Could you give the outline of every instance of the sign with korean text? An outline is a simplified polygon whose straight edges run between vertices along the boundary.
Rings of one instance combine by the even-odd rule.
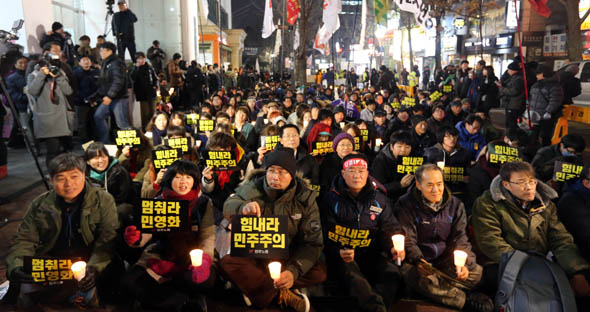
[[[360,134],[363,142],[367,142],[369,139],[369,130],[367,129],[360,129]]]
[[[168,167],[177,160],[182,158],[182,149],[168,149],[164,150],[152,150],[152,159],[154,167],[157,173],[160,170]]]
[[[507,146],[501,145],[491,145],[489,152],[489,158],[488,163],[494,167],[498,167],[507,162],[519,161],[523,161],[522,153],[518,148],[514,147]]]
[[[288,258],[289,253],[287,240],[288,238],[288,216],[284,215],[278,216],[269,216],[257,217],[235,215],[231,217],[232,221],[231,255],[237,257],[283,259]]]
[[[360,138],[356,136],[352,139],[354,139],[354,151],[360,151],[361,144],[360,139]]]
[[[330,224],[328,230],[328,239],[333,242],[337,244],[342,248],[350,248],[352,249],[369,247],[371,243],[372,239],[371,231],[367,229],[363,229],[349,228],[341,225],[335,224]]]
[[[73,262],[72,259],[63,259],[43,257],[37,257],[23,256],[23,271],[31,274],[35,283],[61,284],[63,280],[73,280],[73,274],[71,270],[71,266]]]
[[[393,109],[400,109],[401,107],[401,103],[398,101],[394,101],[390,104]]]
[[[141,141],[138,133],[136,129],[129,129],[125,130],[118,130],[117,132],[117,136],[115,140],[118,147],[129,146],[138,147],[141,145]]]
[[[214,131],[215,127],[215,121],[213,120],[199,120],[198,125],[198,132],[202,133],[206,132],[210,132]]]
[[[199,118],[200,118],[199,114],[193,113],[191,113],[186,115],[186,124],[189,125],[197,125],[198,123]]]
[[[261,136],[261,146],[266,148],[267,151],[271,151],[275,149],[276,145],[280,142],[280,136],[278,135],[274,135],[272,136]]]
[[[183,154],[188,154],[191,149],[192,143],[191,138],[187,137],[183,137],[181,138],[171,138],[165,139],[163,140],[165,145],[169,146],[175,149],[179,149],[181,150]]]
[[[464,181],[465,172],[465,168],[463,167],[451,167],[445,166],[443,170],[444,177],[444,181],[446,182],[455,183],[459,183]]]
[[[403,156],[398,158],[397,171],[395,172],[402,174],[412,174],[422,165],[424,161],[424,157],[417,157]]]
[[[415,98],[411,97],[404,97],[401,104],[407,107],[413,107],[416,103],[416,102]]]
[[[237,161],[235,152],[231,151],[227,151],[207,150],[203,155],[207,166],[215,169],[216,170],[232,170],[237,168]]]
[[[312,154],[315,155],[325,155],[329,153],[333,153],[333,146],[332,148],[333,142],[331,141],[327,141],[325,142],[313,142]]]
[[[309,189],[317,193],[318,194],[319,194],[321,187],[320,185],[309,184]]]
[[[440,91],[436,90],[436,91],[432,93],[429,97],[431,101],[435,101],[442,97],[443,95]]]
[[[560,161],[556,161],[554,167],[553,180],[559,182],[563,182],[567,181],[571,179],[575,179],[579,178],[583,169],[583,166],[564,162]]]
[[[163,232],[173,232],[186,231],[190,230],[190,224],[188,212],[188,201],[156,199],[141,199],[141,200],[140,227],[140,231],[144,233]]]
[[[453,86],[451,85],[447,85],[443,86],[443,92],[445,93],[449,93],[453,91]]]

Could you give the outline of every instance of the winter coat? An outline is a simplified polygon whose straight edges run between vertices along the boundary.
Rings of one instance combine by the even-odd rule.
[[[425,159],[425,163],[430,163],[435,164],[440,161],[444,161],[445,166],[452,167],[458,167],[469,168],[470,164],[471,158],[470,154],[461,146],[457,145],[454,150],[450,153],[443,149],[442,145],[439,142],[434,145],[425,149],[423,155]]]
[[[452,111],[449,106],[445,114],[445,119],[444,119],[447,124],[451,126],[455,126],[460,122],[461,122],[466,118],[468,114],[465,111],[461,110],[461,111],[458,115],[454,115]]]
[[[212,72],[209,72],[207,76],[207,83],[210,95],[211,94],[212,94],[218,90],[219,89],[220,89],[219,85],[219,81],[216,73]]]
[[[137,101],[148,101],[153,99],[156,95],[156,89],[158,85],[158,79],[155,70],[147,63],[139,67],[135,66],[131,74],[131,78],[133,81],[133,90]]]
[[[476,108],[485,110],[487,113],[491,108],[499,107],[499,100],[498,96],[499,92],[498,86],[496,85],[497,77],[494,76],[490,77],[484,77],[478,87],[478,100],[476,104]]]
[[[412,154],[416,156],[423,156],[425,149],[432,146],[436,144],[436,140],[434,135],[429,131],[420,136],[417,134],[415,130],[411,130],[412,140]]]
[[[542,148],[538,150],[533,159],[531,164],[535,170],[537,177],[538,178],[543,181],[547,181],[550,177],[547,176],[546,167],[549,165],[553,166],[555,159],[562,156],[560,148],[560,143],[555,145],[547,146]],[[551,170],[551,174],[554,172]]]
[[[431,117],[427,119],[428,129],[431,133],[435,134],[439,133],[442,127],[445,126],[449,125],[449,124],[448,120],[444,119],[441,121],[436,120],[434,117]]]
[[[470,134],[466,129],[464,125],[464,121],[460,121],[456,126],[456,127],[459,132],[459,139],[458,144],[467,150],[471,155],[473,160],[475,160],[479,154],[482,148],[487,144],[483,135],[479,131],[475,134]]]
[[[370,111],[367,107],[360,112],[360,119],[361,119],[366,122],[373,122],[374,116],[374,111]]]
[[[112,195],[117,205],[124,203],[133,203],[134,201],[133,190],[131,184],[131,180],[128,171],[120,164],[116,158],[110,157],[110,162],[109,166],[103,174],[97,172],[89,166],[87,166],[87,177],[90,178],[90,181],[97,184],[110,194]]]
[[[19,113],[20,112],[27,113],[28,101],[27,95],[24,92],[24,88],[27,84],[25,76],[25,72],[20,70],[16,70],[6,78],[6,86],[11,97]]]
[[[179,64],[170,59],[167,65],[167,70],[169,78],[171,88],[178,88],[183,86],[182,75],[182,71],[180,68]]]
[[[412,264],[417,264],[422,258],[431,263],[442,257],[453,257],[453,251],[457,249],[465,251],[468,255],[466,266],[472,271],[477,264],[475,255],[472,251],[470,242],[466,233],[467,219],[463,203],[457,198],[451,195],[450,191],[445,187],[442,201],[442,207],[436,212],[424,204],[422,195],[417,188],[413,187],[395,203],[395,211],[405,236],[406,261]]]
[[[385,70],[380,76],[377,85],[378,89],[384,90],[385,89],[389,90],[390,94],[399,94],[399,89],[398,89],[396,80],[394,74],[389,70]]]
[[[563,104],[573,104],[573,98],[581,94],[582,90],[580,80],[574,76],[571,72],[565,71],[561,73],[559,79],[560,83],[563,90]]]
[[[383,252],[389,254],[393,244],[391,238],[394,233],[401,233],[400,225],[393,213],[393,206],[382,185],[369,176],[366,184],[358,196],[354,197],[350,193],[342,175],[338,174],[335,179],[321,206],[324,223],[325,240],[326,244],[325,251],[327,257],[333,259],[340,259],[340,244],[330,240],[327,231],[335,225],[343,226],[351,229],[370,230],[372,234],[373,239],[368,247],[355,249],[355,256],[367,254],[379,254]]]
[[[134,33],[134,23],[138,20],[136,16],[132,11],[128,9],[128,10],[115,13],[112,18],[112,29],[114,34],[117,34],[118,38],[125,41],[128,40],[135,40]]]
[[[572,234],[574,241],[578,247],[582,255],[586,260],[590,260],[590,228],[588,225],[590,222],[590,190],[583,185],[581,180],[577,180],[567,188],[557,205],[557,211],[559,218],[568,231]]]
[[[101,72],[97,69],[92,68],[87,71],[80,67],[74,68],[74,74],[78,82],[78,88],[76,94],[75,100],[75,104],[81,106],[89,106],[85,101],[88,97],[92,95],[97,91],[98,87],[98,79]]]
[[[33,107],[33,121],[35,137],[39,139],[67,136],[72,136],[74,128],[73,112],[73,108],[69,106],[67,96],[72,94],[73,91],[63,71],[60,75],[54,78],[49,75],[44,75],[39,69],[33,73],[34,78],[30,86],[28,86],[28,91],[30,95],[38,97]],[[54,99],[57,104],[52,103],[50,96],[51,85],[55,80]]]
[[[224,205],[224,214],[226,218],[240,214],[243,207],[249,202],[256,201],[260,207],[262,216],[279,215],[285,215],[289,217],[288,231],[289,253],[290,257],[284,262],[284,269],[289,271],[293,274],[294,280],[307,273],[318,260],[323,248],[323,242],[319,211],[316,201],[315,192],[309,189],[307,182],[298,177],[294,178],[290,186],[275,199],[269,194],[273,192],[266,184],[266,176],[264,171],[259,170],[253,172],[246,179],[226,201]]]
[[[513,75],[509,77],[505,83],[503,83],[503,87],[500,89],[499,94],[501,101],[502,107],[512,110],[524,110],[525,100],[524,87],[524,83],[521,72],[518,72]]]
[[[113,53],[103,61],[99,78],[99,87],[98,91],[101,96],[107,96],[113,100],[128,97],[127,84],[127,74],[125,66],[121,58]]]
[[[237,84],[238,88],[245,91],[246,90],[252,89],[254,88],[254,84],[250,76],[245,71],[237,77]]]
[[[372,176],[383,185],[387,191],[387,195],[391,198],[395,199],[405,193],[406,189],[402,188],[400,181],[404,174],[397,173],[397,160],[391,151],[390,144],[386,144],[380,151],[372,163],[370,170],[371,177]]]
[[[572,237],[558,218],[556,207],[552,200],[557,197],[557,193],[547,185],[538,180],[535,198],[530,204],[530,209],[528,213],[518,205],[510,192],[503,187],[501,177],[497,176],[492,182],[489,190],[476,200],[473,209],[472,223],[476,242],[480,250],[487,259],[479,259],[483,265],[500,262],[502,255],[513,250],[518,250],[536,253],[544,256],[551,251],[564,271],[571,276],[583,270],[589,270],[590,266],[580,255]]]
[[[32,201],[16,233],[6,258],[7,272],[11,272],[18,267],[23,267],[23,256],[44,256],[53,249],[60,235],[62,228],[62,211],[57,205],[57,194],[52,190],[42,194]],[[85,243],[92,251],[87,265],[92,266],[100,272],[108,265],[114,252],[111,248],[110,244],[116,236],[116,231],[119,226],[116,207],[113,197],[105,191],[86,183],[84,198],[81,208],[80,232]]]
[[[327,193],[330,189],[335,178],[341,173],[342,167],[342,159],[334,152],[324,157],[324,158],[320,166],[319,174],[320,178],[320,193],[323,194]]]
[[[483,154],[477,161],[475,165],[470,168],[469,173],[469,182],[467,186],[470,194],[475,197],[482,195],[484,191],[488,190],[490,185],[492,181],[499,173],[499,168],[495,167],[491,167],[488,163]],[[466,207],[467,211],[471,211],[471,207]]]
[[[529,99],[531,114],[538,114],[538,119],[532,117],[533,122],[538,122],[542,116],[546,113],[553,115],[559,112],[563,99],[563,91],[556,77],[555,77],[538,80],[532,87],[530,91],[530,97]]]

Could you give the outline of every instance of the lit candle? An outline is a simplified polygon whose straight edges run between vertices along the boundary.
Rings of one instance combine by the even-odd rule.
[[[202,262],[203,252],[203,250],[199,249],[193,249],[189,253],[192,265],[192,266],[196,267],[201,266]]]
[[[405,239],[404,235],[398,234],[396,234],[392,236],[393,246],[394,244],[394,249],[398,254],[398,256],[396,260],[398,266],[401,266],[401,258],[399,257],[399,253],[403,251],[404,251],[404,243]]]
[[[345,125],[345,122],[340,122],[340,126],[342,130],[343,129]]]
[[[172,95],[174,92],[174,88],[170,88],[169,90],[169,94]]]
[[[74,277],[77,281],[79,281],[85,277],[87,263],[84,261],[79,261],[72,264],[71,269],[73,273]]]
[[[200,147],[202,143],[202,141],[201,140],[197,140],[196,142],[197,148],[201,148]]]
[[[443,161],[439,161],[438,160],[437,165],[441,170],[444,170],[445,162]]]
[[[270,275],[273,280],[277,280],[280,276],[281,272],[281,263],[276,261],[268,264]]]
[[[157,90],[156,93],[157,97],[160,97],[161,95],[161,94],[160,90]]]
[[[264,120],[264,124],[267,124],[269,120],[266,118]]]
[[[256,125],[256,121],[251,121],[251,125],[254,126]]]
[[[466,252],[459,250],[455,250],[454,253],[454,261],[457,271],[457,275],[459,275],[462,269],[462,267],[464,267],[468,256]]]
[[[381,138],[377,138],[375,141],[376,144],[374,144],[378,147],[382,145],[382,140]]]

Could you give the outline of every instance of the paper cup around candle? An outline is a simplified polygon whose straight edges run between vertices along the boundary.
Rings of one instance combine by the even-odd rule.
[[[73,263],[71,267],[74,277],[77,281],[79,281],[85,277],[86,269],[86,265],[87,265],[85,261],[78,261],[74,263]]]
[[[202,141],[201,140],[197,140],[196,142],[197,148],[201,148],[200,147],[202,143]]]
[[[269,121],[270,120],[265,118],[264,120],[264,124],[267,124]]]
[[[192,265],[195,267],[201,266],[202,264],[203,250],[199,249],[192,249],[189,254],[190,256]]]
[[[396,252],[402,252],[404,249],[404,243],[405,239],[404,235],[398,234],[392,236],[393,245]],[[401,259],[399,256],[396,260],[398,266],[401,266]]]
[[[382,144],[382,139],[380,138],[378,138],[375,140],[376,146],[381,146]]]
[[[459,275],[461,271],[462,267],[464,267],[468,256],[466,252],[459,250],[455,250],[454,253],[454,261],[457,271],[457,275]]]
[[[340,122],[340,127],[341,129],[344,128],[345,124],[345,122]]]
[[[281,272],[281,263],[276,261],[268,264],[270,275],[273,280],[277,280],[280,276]]]
[[[256,125],[256,121],[251,121],[251,125],[254,126]]]
[[[174,92],[174,88],[170,88],[169,90],[169,94],[172,95]]]
[[[440,169],[444,169],[445,163],[444,161],[439,161],[438,160],[437,165]]]

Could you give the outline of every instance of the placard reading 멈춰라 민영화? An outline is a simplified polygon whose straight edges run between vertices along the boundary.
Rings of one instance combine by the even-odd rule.
[[[140,226],[140,231],[144,233],[165,232],[169,232],[190,231],[190,224],[188,212],[188,202],[186,201],[158,199],[146,199],[142,198],[141,201]]]

